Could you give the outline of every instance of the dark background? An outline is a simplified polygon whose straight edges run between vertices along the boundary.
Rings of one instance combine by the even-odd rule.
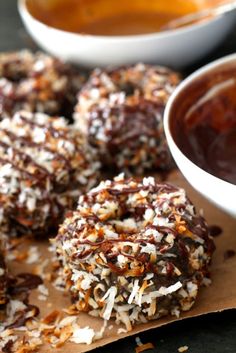
[[[236,310],[232,310],[222,313],[210,314],[200,318],[188,319],[182,322],[172,324],[168,326],[154,330],[139,335],[143,343],[152,342],[156,348],[152,352],[165,353],[171,353],[178,352],[178,348],[185,345],[189,346],[188,353],[236,353]],[[17,12],[16,0],[0,0],[0,51],[9,51],[27,47],[34,49],[35,45],[26,33]],[[222,56],[232,53],[236,51],[236,18],[235,20],[235,26],[232,31],[222,44],[212,53],[192,67],[187,68],[184,74],[190,73],[202,65]],[[111,352],[118,353],[130,353],[135,351],[136,344],[134,338],[129,338],[97,350],[96,353],[107,353]],[[235,277],[232,281],[232,285],[235,285]]]

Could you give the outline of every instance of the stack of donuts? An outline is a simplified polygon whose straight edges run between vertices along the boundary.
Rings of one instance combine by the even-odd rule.
[[[179,75],[167,68],[141,64],[125,67],[94,70],[85,81],[84,76],[75,68],[45,54],[22,51],[21,53],[0,54],[0,236],[23,236],[27,234],[39,237],[51,237],[58,233],[52,241],[62,268],[61,272],[76,309],[107,320],[113,317],[124,324],[128,331],[135,324],[170,314],[177,315],[183,310],[189,310],[195,301],[199,288],[208,276],[208,268],[213,250],[213,245],[205,220],[198,215],[183,189],[156,181],[153,177],[148,177],[147,173],[171,170],[173,164],[163,131],[163,113],[169,97],[180,81]],[[6,302],[7,271],[3,259],[3,251],[0,247],[0,307]],[[98,183],[107,172],[116,178]]]

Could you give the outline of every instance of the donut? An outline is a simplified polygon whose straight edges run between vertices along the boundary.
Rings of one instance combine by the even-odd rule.
[[[53,118],[41,113],[33,113],[21,111],[9,118],[5,117],[0,123],[0,202],[1,208],[0,231],[20,234],[25,233],[46,234],[52,229],[56,228],[65,210],[73,208],[80,194],[93,186],[98,176],[99,164],[93,151],[82,134],[74,129],[62,118]]]
[[[210,236],[206,221],[196,213],[195,208],[182,189],[172,185],[159,183],[152,177],[146,177],[138,181],[132,178],[126,179],[121,175],[112,180],[103,181],[95,188],[80,197],[77,210],[69,213],[60,228],[54,244],[61,266],[63,278],[70,293],[76,309],[107,320],[114,317],[117,323],[124,323],[127,330],[131,330],[133,325],[162,317],[169,314],[179,316],[182,311],[187,311],[193,306],[201,285],[209,283],[209,274],[208,269],[214,248],[213,242]]]
[[[7,302],[7,272],[6,265],[4,259],[4,254],[3,245],[1,239],[0,240],[0,312],[4,309]]]
[[[73,68],[57,59],[40,52],[34,54],[26,50],[16,52],[0,54],[0,115],[6,115],[11,116],[13,113],[23,109],[32,112],[42,112],[51,115],[69,115],[73,110],[73,105],[75,104],[76,94],[82,83],[82,76],[77,73]]]
[[[167,170],[173,166],[171,157],[167,145],[163,130],[163,114],[165,106],[169,97],[179,82],[180,78],[178,74],[166,68],[158,66],[151,66],[142,64],[138,64],[133,66],[105,70],[97,69],[92,73],[87,82],[78,94],[78,103],[75,108],[74,118],[76,123],[88,136],[90,143],[97,148],[103,163],[113,167],[117,170],[126,171],[126,173],[142,174],[146,170],[154,169]]]

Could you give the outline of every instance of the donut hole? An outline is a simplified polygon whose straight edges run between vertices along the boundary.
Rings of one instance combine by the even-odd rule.
[[[126,221],[128,219],[133,218],[133,214],[128,210],[123,214],[121,215],[120,220],[121,221]]]
[[[99,205],[101,206],[97,213],[95,212],[96,216],[98,216],[102,222],[103,226],[107,226],[118,234],[130,236],[142,232],[148,224],[152,221],[155,214],[153,210],[147,206],[143,205],[141,200],[136,202],[138,203],[134,206],[132,205],[133,201],[132,198],[136,198],[135,194],[130,196],[124,200],[120,199],[118,203],[115,202],[115,200],[111,199],[103,205]]]

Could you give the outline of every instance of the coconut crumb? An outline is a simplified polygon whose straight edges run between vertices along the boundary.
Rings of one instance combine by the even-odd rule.
[[[150,342],[148,343],[142,344],[138,344],[136,348],[135,349],[135,353],[139,353],[154,349],[154,345]]]
[[[178,348],[178,352],[182,353],[188,350],[189,347],[185,345],[186,346],[182,346]]]
[[[88,345],[90,345],[92,342],[95,335],[95,331],[91,328],[87,326],[88,327],[81,328],[77,325],[73,327],[75,328],[74,329],[72,337],[70,339],[71,342],[73,342],[77,344],[84,343]]]
[[[28,255],[26,262],[28,264],[32,264],[38,262],[40,258],[40,254],[37,246],[32,246],[29,248]]]
[[[118,336],[119,335],[123,333],[127,333],[127,329],[123,328],[119,328],[117,331]]]

